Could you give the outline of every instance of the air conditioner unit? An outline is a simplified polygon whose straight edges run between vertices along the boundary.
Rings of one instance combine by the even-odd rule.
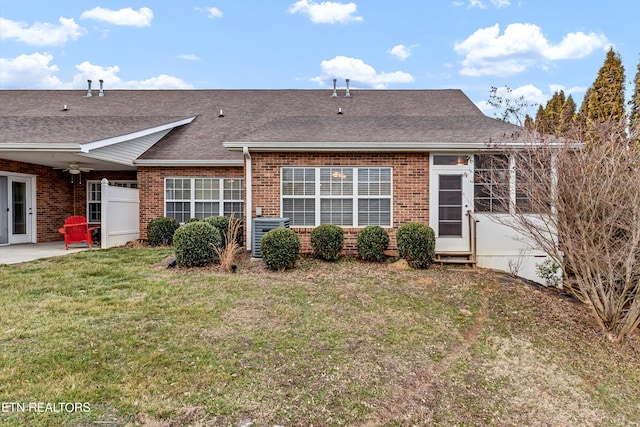
[[[281,228],[289,228],[290,223],[289,218],[264,217],[254,218],[252,223],[253,227],[252,234],[252,257],[261,258],[261,254],[260,250],[262,237],[268,232],[274,229]]]

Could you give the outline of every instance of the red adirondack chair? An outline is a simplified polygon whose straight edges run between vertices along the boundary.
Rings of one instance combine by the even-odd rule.
[[[64,235],[65,243],[65,249],[68,249],[68,244],[75,243],[87,242],[90,248],[92,248],[92,233],[95,228],[89,226],[84,216],[72,216],[65,219],[64,226],[58,230],[58,231]]]

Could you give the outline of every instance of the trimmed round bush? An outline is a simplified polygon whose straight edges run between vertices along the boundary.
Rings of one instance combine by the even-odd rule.
[[[343,247],[344,237],[344,232],[342,228],[333,224],[323,224],[313,229],[310,238],[310,242],[315,256],[321,259],[329,261],[337,261],[340,253]]]
[[[412,268],[421,269],[426,269],[433,263],[435,256],[435,234],[432,228],[424,224],[414,222],[410,222],[399,227],[396,233],[396,239],[400,257],[404,258]]]
[[[359,232],[357,238],[357,246],[358,254],[361,259],[370,261],[381,262],[385,260],[386,256],[384,253],[389,243],[389,237],[387,231],[380,226],[374,225],[366,227]]]
[[[267,267],[273,270],[283,270],[294,267],[300,250],[300,243],[298,238],[294,231],[288,228],[278,228],[269,231],[262,237],[260,245],[260,253]]]
[[[147,237],[149,245],[154,246],[169,245],[173,245],[173,237],[175,232],[180,226],[179,222],[175,218],[167,217],[158,217],[150,221],[147,226]]]
[[[184,223],[187,223],[201,221],[202,219],[194,217],[190,218]]]
[[[178,265],[185,267],[193,267],[206,265],[212,262],[216,255],[214,247],[220,247],[222,243],[222,239],[217,229],[202,220],[185,224],[176,231],[173,238],[177,261]]]

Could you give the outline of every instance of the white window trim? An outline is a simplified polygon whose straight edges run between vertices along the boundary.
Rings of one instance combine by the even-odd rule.
[[[242,203],[244,207],[244,197],[243,178],[239,177],[213,177],[173,176],[165,177],[163,181],[163,208],[164,216],[168,216],[167,209],[167,202],[179,202],[183,203],[188,202],[189,204],[190,215],[188,219],[195,217],[196,209],[195,211],[196,202],[211,202],[218,203],[218,213],[213,213],[212,216],[224,216],[224,207],[225,203]],[[190,199],[167,199],[166,194],[168,180],[176,180],[174,179],[189,180],[190,188]],[[195,183],[197,179],[204,179],[217,181],[219,198],[217,199],[208,199],[196,200],[195,197],[196,192]],[[242,182],[240,189],[242,198],[238,199],[224,199],[224,184],[225,180],[238,180]]]
[[[352,211],[353,225],[339,225],[343,228],[364,228],[370,224],[359,224],[358,200],[363,199],[368,199],[389,200],[389,204],[390,210],[389,214],[390,220],[389,225],[380,225],[384,228],[392,228],[394,223],[393,212],[393,203],[394,175],[392,166],[379,166],[375,165],[367,166],[338,166],[334,165],[310,166],[282,166],[280,169],[280,212],[284,213],[284,199],[314,199],[315,207],[315,225],[292,225],[292,227],[301,228],[314,228],[321,225],[321,200],[326,199],[339,199],[337,200],[352,199]],[[352,169],[353,195],[322,195],[321,191],[320,170],[325,168],[334,169]],[[290,195],[284,196],[283,191],[283,169],[294,168],[314,169],[314,180],[315,190],[314,195]],[[359,184],[358,169],[390,169],[390,195],[381,195],[377,196],[365,195],[360,196],[358,192]]]

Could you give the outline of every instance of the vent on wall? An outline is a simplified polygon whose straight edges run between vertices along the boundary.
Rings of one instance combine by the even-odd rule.
[[[261,252],[260,250],[262,237],[268,232],[274,229],[281,228],[289,228],[290,223],[289,218],[265,217],[261,218],[253,218],[253,228],[252,232],[253,236],[253,248],[252,257],[261,258]]]

